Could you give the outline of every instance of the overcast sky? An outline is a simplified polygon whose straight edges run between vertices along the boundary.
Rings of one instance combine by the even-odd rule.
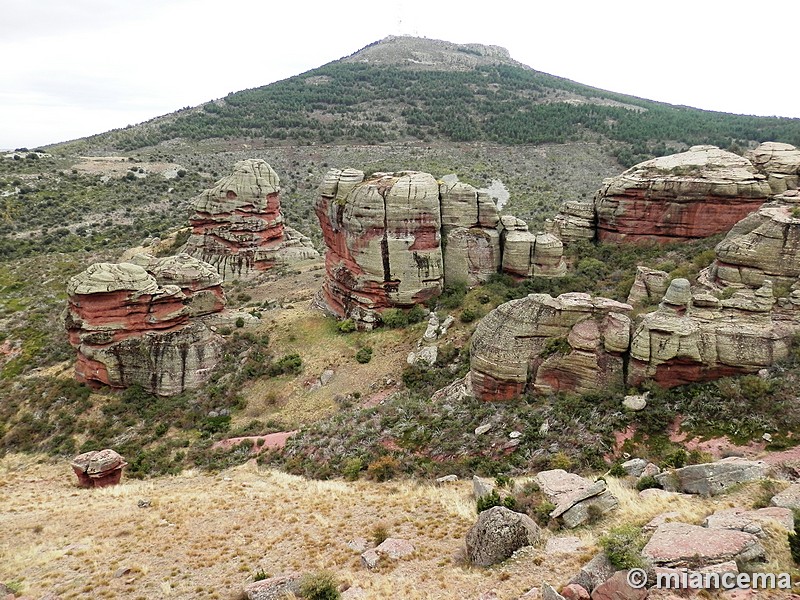
[[[474,42],[506,46],[513,58],[536,69],[605,89],[671,103],[736,113],[800,117],[800,85],[797,73],[797,25],[800,20],[800,0],[782,0],[760,3],[707,0],[552,0],[461,2],[422,0],[332,2],[243,0],[0,0],[0,148],[32,147],[81,137],[120,127],[297,74],[349,54],[388,35],[415,35],[461,43]]]

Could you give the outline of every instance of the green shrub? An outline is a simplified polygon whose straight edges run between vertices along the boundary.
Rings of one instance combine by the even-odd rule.
[[[639,478],[636,484],[636,490],[641,491],[648,489],[661,488],[661,486],[654,476],[646,475]]]
[[[458,308],[463,304],[466,294],[466,284],[461,283],[446,285],[440,297],[438,303],[442,308],[449,309],[454,309]]]
[[[301,597],[307,600],[338,600],[341,596],[338,583],[335,576],[331,572],[325,571],[317,571],[319,572],[306,574],[301,579],[299,588]]]
[[[345,461],[342,466],[341,471],[344,478],[350,481],[354,481],[358,479],[360,474],[364,467],[363,462],[359,457],[353,457],[355,458],[350,458]]]
[[[630,524],[626,524],[611,529],[608,534],[601,537],[599,542],[610,562],[618,570],[624,570],[645,567],[645,561],[641,555],[641,551],[645,544],[645,540],[640,528]]]
[[[669,467],[680,468],[684,467],[687,463],[689,457],[688,452],[684,449],[680,448],[672,452],[666,456],[664,460],[664,464]]]
[[[261,581],[270,578],[270,575],[263,570],[264,569],[260,569],[254,573],[253,577],[253,581]]]
[[[551,469],[562,469],[568,472],[573,466],[573,461],[567,454],[562,451],[555,453],[549,460],[549,465]]]
[[[373,528],[371,533],[372,541],[375,546],[379,545],[383,542],[390,537],[389,532],[387,526],[383,523],[377,523]]]
[[[345,319],[337,324],[337,330],[341,333],[348,333],[352,332],[356,330],[356,325],[352,319]]]
[[[476,510],[478,514],[495,506],[502,506],[502,501],[497,490],[494,490],[477,498],[476,505]]]
[[[270,365],[266,373],[271,376],[277,376],[285,374],[298,375],[302,370],[302,359],[297,353],[293,353],[284,356],[276,362]]]
[[[402,328],[408,326],[409,322],[408,315],[402,310],[394,308],[390,308],[383,311],[380,316],[383,324],[387,327],[395,329],[396,328]]]
[[[627,473],[620,463],[616,463],[609,469],[608,473],[610,476],[620,478],[627,476]]]
[[[370,362],[373,354],[373,349],[370,347],[363,347],[358,350],[355,356],[357,362],[361,364],[365,364]]]
[[[238,328],[243,328],[245,323],[243,317],[238,317],[235,322],[235,326]]]
[[[565,355],[569,354],[572,350],[572,349],[566,337],[559,337],[555,338],[548,338],[540,352],[540,358],[546,358],[556,354]]]
[[[426,319],[428,315],[428,311],[420,305],[416,304],[407,312],[408,322],[411,324],[415,324],[421,322]]]
[[[470,323],[479,318],[480,316],[478,311],[470,308],[466,308],[462,310],[462,311],[459,317],[460,321],[464,323]]]

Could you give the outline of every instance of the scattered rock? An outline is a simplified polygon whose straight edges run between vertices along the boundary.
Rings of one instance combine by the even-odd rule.
[[[298,573],[278,576],[254,582],[247,585],[244,589],[244,593],[248,600],[282,600],[291,594],[299,595],[300,591],[299,585],[302,576]]]
[[[706,566],[734,560],[744,563],[764,558],[764,551],[756,537],[748,533],[724,529],[710,529],[690,524],[673,522],[660,525],[642,550],[643,556],[658,566],[695,568],[701,566]]]
[[[373,570],[379,567],[384,558],[392,560],[396,560],[407,557],[415,551],[414,545],[409,541],[402,539],[390,537],[374,548],[366,551],[361,556],[362,564],[369,569]]]
[[[775,507],[787,508],[793,510],[800,510],[800,484],[796,483],[788,487],[788,488],[777,494],[771,499],[770,504]]]
[[[751,461],[736,457],[729,457],[716,462],[691,465],[657,475],[656,480],[668,491],[675,491],[706,496],[716,495],[736,484],[763,479],[766,475],[767,467],[763,461]]]
[[[587,479],[560,469],[539,472],[534,479],[548,500],[557,506],[549,515],[553,518],[560,518],[566,527],[573,528],[585,523],[595,518],[606,514],[618,506],[618,499],[608,491],[605,481],[601,480],[594,482]]]
[[[590,600],[590,594],[584,587],[577,584],[568,584],[561,589],[561,595],[567,600]]]
[[[626,395],[623,400],[623,406],[627,409],[633,411],[640,411],[645,409],[647,405],[647,399],[649,395],[649,391],[648,393],[637,395]]]
[[[150,499],[139,499],[137,502],[137,506],[140,508],[148,508],[152,505]]]
[[[443,476],[436,479],[435,481],[437,485],[444,485],[458,481],[458,476],[454,474]]]
[[[553,587],[546,583],[542,583],[541,596],[542,600],[565,600],[564,596],[558,593]]]
[[[347,547],[356,552],[360,554],[366,552],[369,548],[369,541],[362,537],[358,537],[351,540],[346,543]]]
[[[641,528],[643,532],[649,532],[654,531],[661,525],[665,523],[679,521],[682,517],[681,513],[673,511],[669,511],[656,516]]]
[[[474,434],[477,435],[481,435],[486,433],[491,430],[492,426],[491,424],[483,424],[474,429]]]
[[[347,589],[341,593],[341,600],[366,600],[368,597],[367,591],[362,588],[357,586],[352,586]]]
[[[634,458],[629,460],[622,463],[621,466],[629,476],[637,477],[641,476],[644,470],[648,463],[644,460],[639,458]]]
[[[325,369],[320,376],[319,380],[322,386],[328,385],[333,379],[335,372],[331,369]]]
[[[466,538],[466,548],[468,560],[473,564],[481,566],[488,566],[501,562],[510,557],[517,549],[527,546],[540,544],[541,538],[541,532],[535,522],[526,515],[514,512],[504,507],[496,506],[480,513],[476,522],[468,532]]]
[[[509,433],[509,438],[513,439],[517,439],[522,437],[523,434],[521,432],[517,431],[513,431]]]
[[[479,477],[475,475],[472,480],[473,484],[473,497],[477,499],[487,495],[491,493],[496,487],[489,481],[485,479]]]
[[[648,590],[645,588],[633,588],[628,582],[628,571],[617,571],[607,580],[596,587],[593,591],[591,596],[592,600],[642,600],[648,596]]]
[[[763,526],[766,522],[779,525],[788,532],[794,532],[794,519],[792,511],[788,508],[770,507],[754,510],[748,510],[741,508],[735,508],[719,510],[707,517],[703,522],[703,526],[710,528],[717,528],[738,530],[761,537],[766,535]]]
[[[591,592],[598,586],[613,576],[615,569],[608,559],[605,554],[601,553],[591,559],[587,564],[583,566],[578,574],[569,581],[570,584],[577,584]]]

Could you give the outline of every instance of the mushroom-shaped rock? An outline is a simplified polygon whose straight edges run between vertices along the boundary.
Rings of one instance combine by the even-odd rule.
[[[122,471],[127,464],[118,453],[110,449],[98,451],[91,451],[78,455],[71,461],[71,465],[79,481],[80,487],[103,487],[118,484],[122,475]]]

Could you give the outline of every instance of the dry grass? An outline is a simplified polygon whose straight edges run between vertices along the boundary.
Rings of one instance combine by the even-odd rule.
[[[377,484],[369,482],[312,481],[277,471],[259,469],[254,461],[214,476],[189,470],[178,476],[126,482],[116,487],[94,490],[78,489],[67,464],[39,457],[11,454],[0,461],[0,581],[18,581],[34,597],[52,589],[63,598],[234,598],[258,570],[274,575],[290,571],[332,570],[343,583],[360,586],[374,598],[474,598],[493,588],[501,599],[512,599],[545,580],[557,586],[566,582],[591,556],[597,540],[608,529],[623,522],[641,524],[664,511],[678,511],[687,521],[698,522],[712,511],[733,504],[744,505],[753,492],[747,485],[730,496],[715,499],[677,498],[641,501],[636,493],[609,477],[609,487],[620,499],[621,510],[595,527],[547,535],[578,535],[590,550],[570,555],[546,556],[540,549],[526,548],[504,563],[488,570],[462,566],[456,558],[475,516],[470,482],[464,481],[442,488],[406,481]],[[366,571],[346,542],[357,537],[371,538],[375,525],[381,523],[391,536],[409,539],[417,546],[413,557],[388,565],[373,573]],[[771,561],[764,568],[781,572],[790,566],[784,533],[771,530],[765,544]],[[149,498],[151,506],[143,510],[136,506],[139,498]]]

